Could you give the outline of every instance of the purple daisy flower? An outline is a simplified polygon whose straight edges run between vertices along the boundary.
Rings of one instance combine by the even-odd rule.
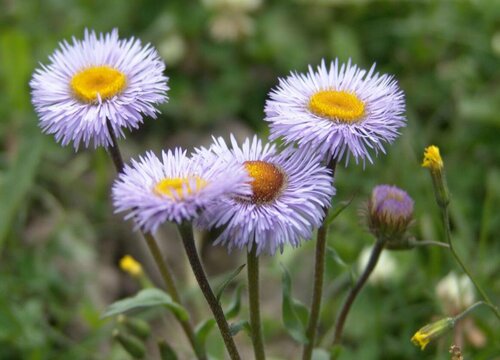
[[[375,63],[368,72],[350,63],[340,64],[336,59],[328,68],[324,61],[314,70],[310,65],[308,74],[291,73],[286,79],[279,79],[279,85],[271,91],[265,107],[266,116],[265,120],[270,123],[271,141],[282,136],[287,143],[297,142],[299,146],[310,146],[325,159],[332,157],[340,162],[345,155],[347,165],[350,155],[354,157],[357,164],[360,158],[364,163],[366,158],[372,164],[370,149],[377,155],[379,151],[384,152],[384,143],[391,143],[399,134],[399,128],[405,126],[406,120],[404,114],[405,108],[404,95],[394,78],[388,75],[381,75],[375,72]]]
[[[234,162],[203,162],[187,157],[186,152],[176,147],[174,151],[162,152],[161,160],[151,152],[147,152],[144,157],[139,157],[138,161],[132,160],[131,165],[126,165],[123,171],[114,182],[112,189],[112,197],[116,212],[128,211],[125,219],[133,218],[137,227],[147,232],[155,232],[160,225],[166,221],[170,221],[178,223],[196,218],[201,210],[222,197],[227,196],[247,196],[251,192],[248,175],[241,164]]]
[[[404,191],[395,186],[385,185],[378,185],[372,191],[371,197],[368,202],[368,225],[373,234],[379,239],[383,238],[390,242],[398,242],[405,233],[413,217],[414,200]]]
[[[167,77],[163,75],[165,67],[156,50],[148,44],[143,47],[138,39],[132,38],[125,40],[118,39],[118,32],[115,28],[111,33],[97,35],[94,31],[86,30],[82,41],[73,38],[72,45],[64,40],[59,47],[49,58],[51,63],[36,70],[30,83],[32,90],[32,101],[40,120],[40,126],[45,133],[54,134],[57,141],[64,145],[72,142],[76,150],[82,141],[87,148],[93,140],[94,147],[111,145],[111,138],[106,124],[107,118],[117,137],[124,137],[123,128],[136,129],[143,121],[143,114],[155,118],[158,111],[156,105],[167,101]]]
[[[332,182],[331,172],[321,164],[317,155],[309,151],[298,151],[290,147],[279,154],[274,145],[264,144],[255,136],[252,140],[246,139],[240,148],[235,139],[231,134],[231,150],[222,138],[214,139],[214,144],[208,149],[198,149],[198,156],[208,159],[215,157],[220,162],[228,164],[235,160],[246,168],[251,178],[252,195],[225,198],[205,210],[199,220],[197,225],[204,228],[220,227],[224,228],[216,243],[225,245],[230,249],[247,247],[249,251],[253,246],[257,246],[257,254],[263,252],[274,254],[277,249],[283,250],[284,245],[289,244],[295,247],[300,244],[301,239],[311,239],[313,228],[319,226],[335,192]]]

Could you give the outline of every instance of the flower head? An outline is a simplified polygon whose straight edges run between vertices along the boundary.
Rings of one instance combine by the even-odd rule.
[[[47,66],[43,65],[36,70],[30,83],[32,90],[32,101],[40,120],[40,126],[44,132],[55,135],[56,140],[63,145],[72,143],[76,150],[82,142],[87,148],[92,140],[94,147],[111,145],[111,137],[106,123],[108,120],[115,134],[119,137],[124,137],[123,128],[131,129],[139,127],[145,115],[155,118],[157,112],[156,105],[167,101],[167,78],[163,74],[165,67],[156,50],[149,45],[142,46],[140,41],[134,38],[120,40],[116,29],[110,33],[97,35],[94,31],[85,31],[83,40],[73,39],[71,44],[64,40],[59,47],[49,58],[51,63]]]
[[[197,217],[200,211],[222,197],[227,196],[244,196],[250,194],[249,179],[243,166],[235,162],[220,163],[214,162],[204,162],[187,157],[185,152],[178,148],[174,151],[162,152],[161,160],[151,152],[127,165],[114,183],[112,190],[113,203],[117,212],[129,211],[126,219],[133,218],[137,227],[147,232],[155,232],[164,221],[172,221],[178,223],[191,220]]]
[[[143,270],[141,264],[131,256],[129,255],[125,255],[125,256],[121,258],[119,265],[122,270],[127,273],[134,277],[138,277],[142,275],[143,274]]]
[[[432,145],[425,148],[423,161],[422,166],[430,169],[433,171],[440,171],[443,167],[443,162],[441,157],[439,148],[436,146]]]
[[[470,279],[465,275],[459,276],[454,272],[450,272],[447,276],[440,280],[435,289],[438,298],[447,314],[451,315],[455,315],[463,311],[473,304],[475,300],[475,295],[474,286]]]
[[[423,351],[429,342],[438,338],[449,330],[453,328],[455,324],[455,320],[451,317],[447,317],[439,320],[433,323],[426,325],[417,331],[411,339],[411,340],[416,346],[420,346]]]
[[[443,161],[441,157],[439,149],[437,146],[432,145],[425,148],[424,153],[424,159],[422,165],[430,170],[430,174],[432,178],[435,196],[436,200],[438,204],[441,208],[446,207],[450,201],[449,194],[444,168]]]
[[[222,138],[216,139],[210,149],[200,149],[198,152],[200,156],[208,158],[215,157],[221,162],[228,163],[235,161],[244,165],[251,178],[251,194],[243,197],[225,198],[206,210],[200,220],[198,225],[205,228],[224,227],[216,243],[227,245],[229,249],[247,247],[249,251],[253,246],[257,247],[257,253],[266,252],[273,255],[277,249],[282,249],[287,243],[297,247],[302,239],[310,239],[314,227],[320,226],[324,214],[324,210],[329,204],[334,192],[331,174],[328,169],[321,165],[317,156],[310,152],[298,151],[289,147],[279,154],[273,145],[263,143],[257,137],[245,140],[240,148],[235,139],[231,135],[231,150]]]
[[[285,79],[280,79],[277,88],[273,89],[265,106],[266,119],[270,124],[272,140],[282,136],[287,143],[296,142],[301,146],[310,146],[320,153],[322,157],[332,157],[340,161],[345,155],[347,164],[350,154],[354,157],[355,161],[367,159],[372,162],[369,150],[384,152],[384,143],[391,143],[399,134],[399,129],[405,125],[406,120],[403,114],[405,110],[404,95],[392,76],[375,73],[375,64],[367,72],[350,63],[340,64],[336,59],[328,68],[324,61],[315,71],[311,66],[307,74],[293,73]]]
[[[373,234],[379,239],[383,239],[387,241],[387,245],[394,245],[400,241],[412,220],[413,214],[413,201],[406,192],[394,186],[384,185],[378,185],[372,191],[371,197],[368,202],[368,225]]]

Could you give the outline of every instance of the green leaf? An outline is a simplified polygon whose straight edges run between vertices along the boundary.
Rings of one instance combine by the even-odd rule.
[[[198,346],[204,347],[205,345],[206,340],[210,332],[214,327],[216,323],[215,319],[208,319],[198,324],[195,330],[195,335]]]
[[[307,306],[297,299],[292,299],[292,303],[294,310],[302,324],[304,328],[304,330],[307,326],[308,321],[309,317],[309,310]]]
[[[135,296],[120,300],[108,306],[107,310],[102,314],[101,318],[104,318],[126,312],[133,309],[153,307],[154,306],[164,306],[174,313],[180,320],[188,320],[189,315],[185,308],[173,301],[170,295],[159,289],[155,288],[150,288],[139,291]]]
[[[342,353],[343,349],[342,345],[334,345],[330,350],[330,359],[333,360],[337,359],[340,355]]]
[[[228,276],[220,286],[216,293],[216,297],[218,302],[220,302],[220,299],[225,289],[230,283],[242,270],[246,265],[247,264],[243,264],[240,266],[228,275]]]
[[[355,197],[354,193],[349,200],[339,202],[335,209],[331,209],[334,210],[329,214],[324,223],[324,227],[329,225],[351,204]]]
[[[240,310],[241,306],[241,294],[243,285],[241,283],[236,289],[234,292],[231,302],[226,310],[224,311],[226,319],[231,319],[237,316]]]
[[[142,359],[145,357],[146,351],[144,343],[138,338],[132,335],[122,333],[115,329],[113,336],[122,346],[126,352],[134,358],[138,359]]]
[[[251,328],[250,323],[246,320],[242,320],[235,323],[230,324],[229,327],[230,332],[231,336],[235,336],[239,331],[244,330],[250,337],[251,333]]]
[[[347,265],[336,251],[336,250],[331,247],[327,247],[327,255],[337,264],[344,268],[350,267]]]
[[[177,356],[175,352],[169,344],[164,340],[160,340],[158,343],[158,346],[161,360],[178,360]]]
[[[289,274],[285,267],[282,265],[283,270],[282,281],[282,318],[286,330],[293,339],[303,344],[307,344],[308,340],[305,334],[305,326],[298,313],[304,310],[297,310],[301,307],[297,305],[298,301],[294,300],[291,295],[291,279]]]
[[[0,254],[2,249],[4,241],[13,222],[13,220],[32,186],[37,170],[40,165],[40,160],[43,150],[43,138],[38,128],[34,127],[25,129],[25,135],[23,138],[18,155],[12,165],[7,171],[0,188]]]

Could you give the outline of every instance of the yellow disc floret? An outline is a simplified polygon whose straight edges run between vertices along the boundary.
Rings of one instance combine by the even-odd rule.
[[[245,167],[252,179],[251,185],[252,187],[252,194],[251,199],[253,203],[265,203],[274,200],[281,192],[285,183],[285,176],[280,168],[271,163],[263,161],[257,160],[255,161],[248,161],[244,162]]]
[[[126,76],[121,72],[109,66],[92,66],[94,67],[89,67],[75,74],[72,78],[70,84],[71,88],[78,99],[85,102],[96,102],[98,99],[98,95],[103,100],[111,98],[123,91],[126,85]]]
[[[310,98],[308,106],[310,111],[315,114],[330,119],[350,124],[357,122],[362,118],[365,112],[365,103],[354,94],[345,91],[327,90],[315,92]]]
[[[154,188],[154,192],[158,195],[166,196],[173,200],[182,199],[186,195],[190,195],[197,191],[201,190],[203,188],[207,185],[207,182],[203,179],[194,175],[193,177],[175,178],[166,178],[158,182]]]

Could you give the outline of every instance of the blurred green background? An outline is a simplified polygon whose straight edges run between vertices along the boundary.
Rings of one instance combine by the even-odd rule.
[[[147,119],[143,127],[120,142],[127,159],[145,151],[180,145],[190,147],[209,143],[211,134],[225,136],[234,131],[240,138],[253,133],[268,134],[262,112],[267,93],[277,82],[277,78],[336,57],[368,68],[375,61],[379,71],[395,74],[406,94],[408,125],[394,145],[373,166],[340,168],[337,177],[337,203],[355,196],[353,203],[332,225],[329,244],[348,265],[329,259],[320,335],[328,345],[335,314],[349,284],[349,268],[356,270],[360,251],[372,243],[356,212],[375,184],[386,183],[405,188],[416,202],[414,233],[420,239],[444,240],[429,176],[420,166],[424,146],[436,143],[442,150],[452,195],[452,224],[456,246],[495,303],[500,302],[499,254],[500,200],[500,4],[498,0],[445,1],[298,0],[294,1],[223,0],[186,1],[128,0],[89,1],[38,0],[4,0],[0,1],[0,273],[0,359],[128,359],[128,355],[111,338],[114,320],[99,320],[106,305],[139,289],[117,266],[120,257],[129,252],[143,262],[152,274],[157,273],[137,234],[117,216],[113,215],[108,191],[115,174],[105,151],[62,149],[52,137],[41,134],[30,100],[29,82],[33,69],[46,61],[62,39],[82,38],[85,27],[105,32],[117,26],[122,37],[136,36],[158,48],[167,65],[170,99],[155,122]],[[448,348],[454,340],[451,334],[422,352],[408,341],[418,327],[447,314],[435,293],[435,285],[452,270],[460,271],[445,250],[433,247],[392,254],[396,265],[384,281],[367,286],[358,299],[347,322],[342,359],[449,359]],[[285,332],[281,321],[280,263],[292,273],[294,295],[309,304],[314,241],[262,261],[263,314],[269,358],[296,358],[300,348]],[[459,330],[466,359],[500,359],[500,324],[485,308],[473,313],[473,325]],[[188,271],[176,234],[167,225],[162,232],[162,244],[173,265],[196,322],[208,317],[208,311]],[[241,254],[207,246],[203,246],[203,258],[213,278],[245,262]],[[156,334],[176,343],[181,360],[189,358],[190,351],[170,316],[166,324],[156,321]],[[247,360],[252,358],[248,336],[241,332],[235,337]],[[208,341],[215,358],[222,358],[220,340],[215,330]],[[246,301],[239,318],[247,318]],[[243,274],[236,280],[245,283]]]

